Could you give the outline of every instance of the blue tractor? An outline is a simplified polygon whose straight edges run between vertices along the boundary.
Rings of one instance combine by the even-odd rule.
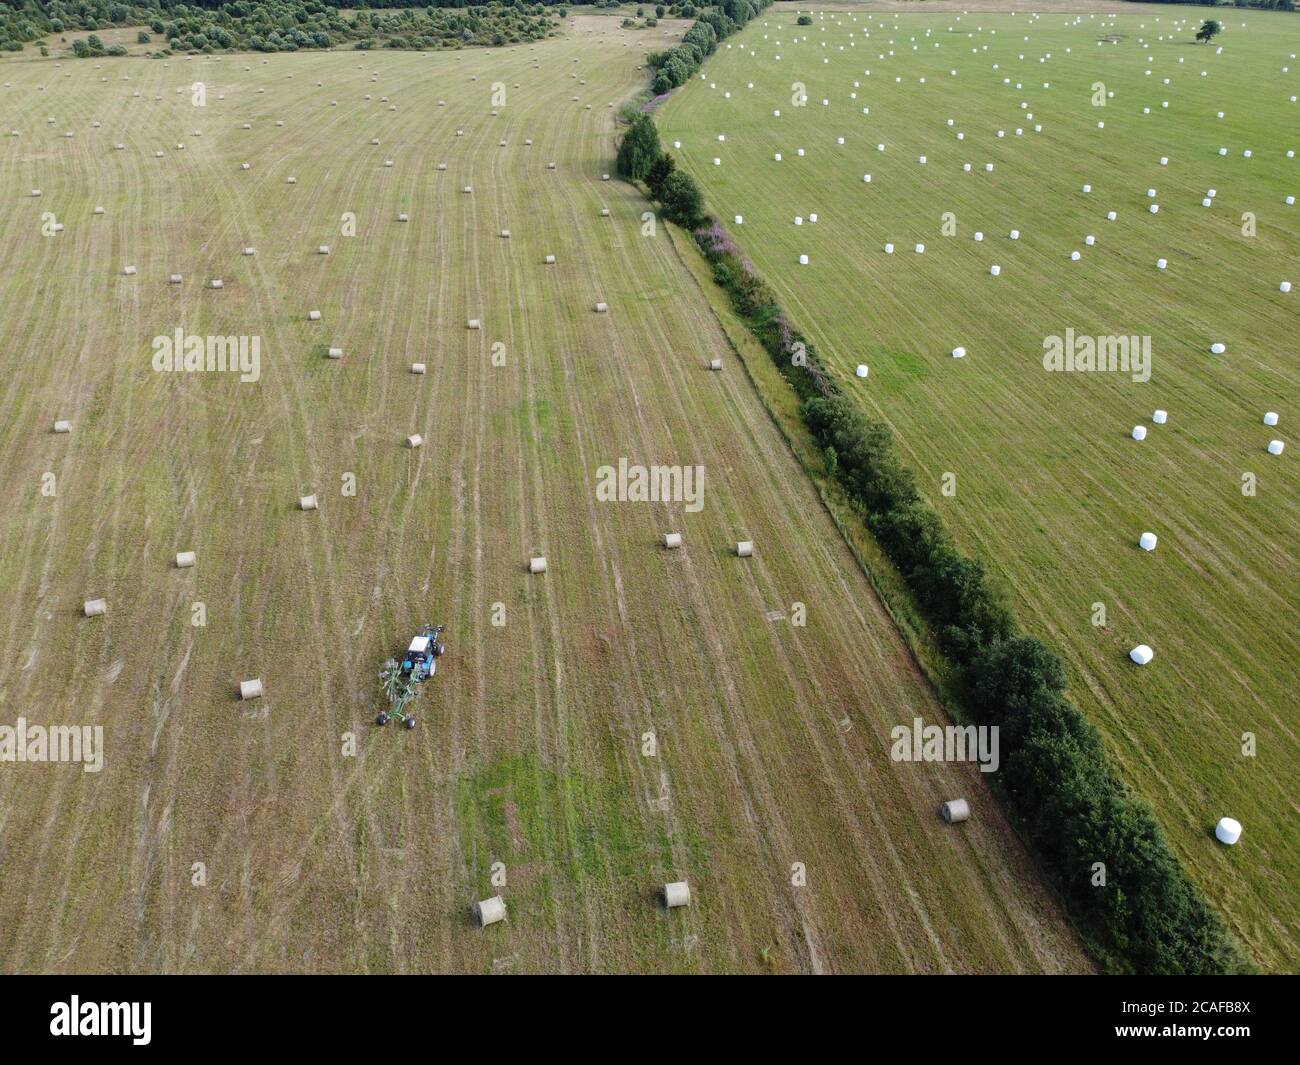
[[[383,727],[391,718],[399,721],[408,729],[415,728],[415,717],[406,709],[418,694],[420,685],[435,673],[437,660],[444,652],[445,648],[439,637],[445,627],[425,625],[412,640],[400,663],[394,659],[389,659],[380,674],[384,690],[389,700],[389,708],[378,715],[377,724]]]

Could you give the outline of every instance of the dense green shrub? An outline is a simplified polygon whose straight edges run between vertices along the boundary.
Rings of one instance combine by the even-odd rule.
[[[702,218],[704,209],[703,197],[698,186],[692,177],[683,171],[675,170],[663,180],[661,191],[661,200],[666,218],[686,228],[692,228],[698,224]]]
[[[672,156],[661,152],[651,165],[645,177],[647,187],[652,197],[656,200],[661,200],[663,185],[666,179],[675,170],[675,162]]]
[[[617,170],[621,176],[635,180],[644,180],[662,153],[658,132],[649,114],[642,113],[635,116],[622,137],[617,156]]]

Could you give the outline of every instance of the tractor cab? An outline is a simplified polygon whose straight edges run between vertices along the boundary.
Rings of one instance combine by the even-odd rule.
[[[435,642],[431,636],[420,635],[413,638],[405,655],[401,666],[403,674],[408,675],[416,682],[422,681],[433,674],[436,667],[434,646]]]

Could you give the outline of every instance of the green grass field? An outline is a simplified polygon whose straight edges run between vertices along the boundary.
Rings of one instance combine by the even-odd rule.
[[[65,63],[25,56],[0,63],[0,170],[0,246],[6,248],[0,354],[0,722],[102,724],[107,751],[98,775],[71,765],[0,764],[0,966],[9,971],[1081,971],[1091,966],[973,765],[891,763],[888,730],[917,716],[943,721],[937,701],[745,374],[691,273],[662,229],[643,236],[645,201],[612,180],[616,106],[645,86],[644,55],[685,25],[624,34],[615,18],[582,17],[539,46],[433,55],[387,51]],[[448,650],[410,732],[375,728],[381,666],[423,622],[446,624]],[[174,331],[260,338],[261,379],[153,371],[151,342]],[[704,505],[596,502],[596,469],[620,461],[705,466]],[[505,924],[475,928],[469,905],[500,890],[510,909]],[[691,882],[692,908],[665,912],[655,892],[677,878]],[[938,804],[960,794],[973,803],[967,825],[943,826]],[[261,677],[264,698],[239,702],[238,682]],[[82,618],[82,600],[103,596],[107,615]],[[684,549],[664,552],[658,535],[681,531]],[[534,551],[550,559],[545,576],[525,572]],[[197,551],[195,568],[176,569],[175,552]],[[738,539],[754,540],[753,558],[734,557]]]
[[[1004,5],[1001,13],[932,4],[831,5],[798,28],[796,5],[779,4],[727,42],[658,112],[663,141],[701,182],[711,206],[868,413],[890,424],[923,490],[966,548],[990,565],[1028,629],[1053,641],[1071,666],[1071,696],[1100,728],[1129,781],[1151,804],[1191,873],[1264,968],[1293,970],[1300,962],[1300,843],[1294,787],[1300,754],[1294,674],[1300,657],[1295,533],[1300,515],[1291,428],[1300,375],[1294,355],[1299,291],[1281,292],[1283,280],[1300,284],[1300,184],[1300,103],[1300,16],[1218,9],[1225,30],[1212,46],[1192,41],[1208,10],[1177,6],[1089,5]],[[1120,373],[1046,372],[1043,341],[1072,329],[1080,336],[1151,336],[1151,380]],[[1225,814],[1244,823],[1243,842],[1230,849],[1214,841],[1213,826]],[[1156,655],[1145,669],[1130,663],[1127,651],[1146,642]],[[1144,530],[1160,538],[1153,554],[1137,546]],[[1265,452],[1273,438],[1288,443],[1280,457]]]

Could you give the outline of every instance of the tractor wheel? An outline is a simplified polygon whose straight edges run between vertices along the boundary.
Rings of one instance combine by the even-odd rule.
[[[433,649],[433,653],[435,657],[441,657],[445,650],[445,646],[440,642],[435,642]]]
[[[388,714],[381,712],[377,718],[377,726],[383,726],[387,723],[388,719]]]
[[[414,728],[416,723],[413,716],[408,716],[405,721],[405,727],[409,730]]]

